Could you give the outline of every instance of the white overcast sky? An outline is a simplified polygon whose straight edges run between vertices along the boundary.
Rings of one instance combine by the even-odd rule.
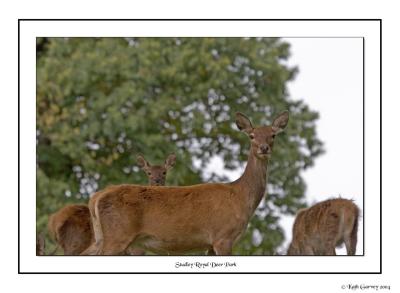
[[[330,198],[340,196],[344,198],[354,199],[357,205],[362,209],[363,201],[363,111],[362,103],[363,99],[363,51],[361,38],[288,38],[283,39],[291,44],[291,55],[287,64],[298,66],[299,72],[295,80],[288,84],[291,99],[302,99],[309,105],[311,109],[319,112],[320,118],[317,123],[317,135],[323,142],[326,153],[316,159],[314,166],[302,173],[307,185],[306,195],[307,201],[310,204]],[[232,180],[236,179],[242,172],[227,172],[222,170],[222,161],[217,158],[206,168],[213,171],[220,170],[220,174],[226,174]],[[294,217],[283,217],[282,222],[287,239],[282,248],[286,248],[291,238],[291,231]],[[363,223],[361,218],[359,224],[357,254],[363,254]],[[345,254],[345,247],[337,250],[337,254]]]

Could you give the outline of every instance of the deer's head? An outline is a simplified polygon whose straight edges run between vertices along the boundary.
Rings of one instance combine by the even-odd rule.
[[[172,168],[175,164],[176,158],[175,154],[170,154],[163,165],[154,165],[152,166],[142,155],[138,155],[137,158],[138,164],[146,174],[149,180],[149,185],[161,186],[165,185],[165,182],[167,171]]]
[[[237,127],[248,135],[251,141],[251,152],[258,158],[264,160],[268,159],[270,157],[273,147],[275,136],[284,130],[288,122],[289,116],[289,111],[284,111],[277,116],[274,120],[271,126],[254,127],[248,117],[243,114],[239,112],[236,113],[236,121]]]

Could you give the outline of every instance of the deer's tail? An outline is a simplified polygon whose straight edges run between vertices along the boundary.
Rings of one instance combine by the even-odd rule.
[[[358,208],[357,205],[352,202],[351,201],[351,205],[347,206],[347,208],[342,210],[342,211],[344,218],[344,231],[344,241],[346,246],[347,254],[350,255],[355,255],[357,243],[358,224],[359,218],[359,213],[360,213]]]
[[[359,214],[359,210],[357,206],[355,204],[354,206],[354,221],[350,236],[350,247],[348,253],[348,255],[354,255],[356,251],[357,241],[358,228]]]

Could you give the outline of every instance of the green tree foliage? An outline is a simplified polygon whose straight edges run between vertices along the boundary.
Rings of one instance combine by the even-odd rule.
[[[207,175],[202,171],[212,157],[221,156],[226,168],[232,170],[243,167],[247,159],[249,140],[234,124],[234,113],[239,110],[249,116],[255,125],[269,124],[275,115],[285,109],[290,110],[290,122],[286,131],[276,140],[273,156],[269,166],[268,195],[258,209],[241,241],[235,246],[235,253],[245,255],[272,254],[285,238],[278,219],[285,214],[291,214],[304,205],[305,184],[301,176],[301,171],[312,165],[315,158],[322,153],[322,144],[316,136],[315,124],[319,116],[300,100],[293,100],[288,96],[286,83],[294,78],[298,69],[288,67],[285,62],[289,56],[289,45],[278,38],[37,38],[37,231],[45,231],[48,215],[69,202],[87,202],[89,195],[110,184],[131,183],[148,184],[145,175],[136,165],[135,156],[141,152],[150,162],[161,163],[171,151],[177,154],[177,164],[166,179],[168,185],[188,185],[211,181],[222,181],[227,179],[216,174]]]

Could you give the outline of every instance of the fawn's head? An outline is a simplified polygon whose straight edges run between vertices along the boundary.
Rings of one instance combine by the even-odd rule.
[[[257,158],[265,160],[269,158],[271,154],[275,137],[278,134],[283,131],[286,126],[288,122],[289,116],[289,111],[284,111],[277,116],[274,120],[271,126],[253,127],[251,121],[243,114],[239,112],[236,113],[236,121],[237,127],[248,135],[251,141],[251,151]]]
[[[161,186],[165,185],[165,182],[167,171],[172,168],[175,164],[176,158],[175,154],[170,154],[163,165],[150,165],[149,163],[143,156],[139,155],[137,157],[138,164],[146,174],[149,180],[149,185]]]

